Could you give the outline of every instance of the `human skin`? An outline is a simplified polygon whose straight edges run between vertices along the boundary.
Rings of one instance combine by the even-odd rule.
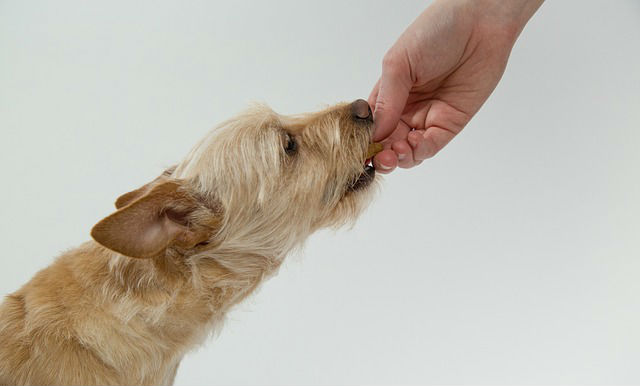
[[[387,52],[382,62],[382,75],[372,90],[368,101],[374,110],[376,129],[374,140],[384,143],[384,150],[375,156],[374,164],[380,173],[389,173],[397,167],[410,168],[433,156],[453,139],[479,110],[495,88],[503,74],[513,45],[526,24],[544,0],[436,0],[420,14]]]

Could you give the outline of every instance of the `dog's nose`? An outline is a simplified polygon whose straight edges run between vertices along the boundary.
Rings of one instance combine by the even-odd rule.
[[[362,99],[358,99],[351,104],[351,110],[354,118],[364,120],[372,120],[372,113],[368,102]]]

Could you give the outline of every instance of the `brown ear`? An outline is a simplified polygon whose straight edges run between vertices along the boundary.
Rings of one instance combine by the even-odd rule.
[[[129,204],[139,198],[143,196],[150,188],[150,184],[146,184],[140,188],[126,193],[120,196],[116,199],[115,206],[117,210]]]
[[[116,209],[119,209],[127,205],[140,198],[145,194],[151,190],[154,186],[162,182],[167,181],[173,172],[176,168],[175,165],[165,170],[159,177],[137,189],[124,194],[117,198],[115,205]]]
[[[196,201],[181,190],[181,182],[173,180],[160,183],[152,187],[146,192],[139,192],[142,196],[132,201],[101,221],[92,228],[91,235],[96,241],[107,248],[127,256],[137,258],[146,258],[156,256],[165,250],[170,245],[175,244],[185,248],[189,248],[208,239],[212,232],[211,228],[199,226],[189,223],[189,215],[199,207]]]

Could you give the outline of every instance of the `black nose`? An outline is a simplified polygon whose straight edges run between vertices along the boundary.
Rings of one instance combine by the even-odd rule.
[[[362,99],[358,99],[351,104],[351,109],[353,117],[357,119],[364,120],[372,120],[372,113],[368,102]]]

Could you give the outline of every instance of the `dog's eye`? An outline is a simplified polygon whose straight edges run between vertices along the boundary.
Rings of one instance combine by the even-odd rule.
[[[284,147],[285,152],[290,155],[294,154],[297,150],[297,145],[296,141],[294,137],[288,133],[287,134],[286,141]]]

